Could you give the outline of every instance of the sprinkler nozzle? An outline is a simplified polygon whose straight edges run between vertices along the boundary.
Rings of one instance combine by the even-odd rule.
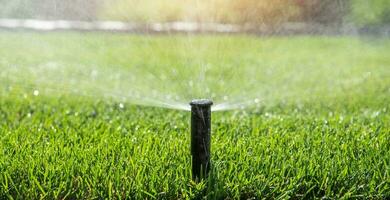
[[[191,108],[191,144],[192,166],[192,176],[193,180],[198,181],[206,177],[207,176],[211,166],[210,159],[210,144],[211,122],[211,107],[213,103],[212,101],[205,99],[201,99],[199,100],[194,100],[190,102]]]

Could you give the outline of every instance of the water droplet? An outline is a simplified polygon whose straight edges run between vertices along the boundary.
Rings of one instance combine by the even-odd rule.
[[[380,115],[380,111],[376,111],[372,113],[371,118],[375,118],[379,116]]]
[[[119,108],[122,109],[124,108],[124,104],[123,103],[119,103]]]
[[[34,90],[33,93],[34,96],[38,96],[39,95],[39,91],[38,90]]]

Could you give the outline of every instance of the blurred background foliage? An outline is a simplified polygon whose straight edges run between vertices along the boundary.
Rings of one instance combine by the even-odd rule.
[[[388,0],[353,0],[352,9],[351,17],[354,22],[360,25],[372,25],[389,24],[390,22],[390,1]]]
[[[138,22],[160,22],[181,21],[231,23],[243,24],[247,23],[256,24],[276,25],[281,23],[290,22],[321,23],[322,24],[331,25],[345,23],[353,23],[361,26],[386,24],[390,23],[390,0],[271,0],[160,0],[11,0],[0,0],[0,17],[5,18],[24,18],[47,19],[51,20],[56,19],[79,20],[116,20]]]
[[[46,19],[51,20],[55,19],[78,20],[92,20],[97,19],[97,14],[99,10],[101,2],[100,0],[0,0],[0,18],[18,18],[41,19]]]

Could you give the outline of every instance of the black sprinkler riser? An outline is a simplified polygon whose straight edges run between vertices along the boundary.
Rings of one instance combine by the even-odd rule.
[[[209,172],[211,167],[210,158],[210,145],[211,123],[211,107],[213,102],[209,100],[194,100],[190,103],[191,107],[191,144],[192,166],[192,177],[194,181],[199,181],[207,176]]]

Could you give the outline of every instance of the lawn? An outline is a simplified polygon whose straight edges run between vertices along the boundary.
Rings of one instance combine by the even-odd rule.
[[[52,33],[17,32],[0,32],[0,132],[0,199],[121,199],[125,198],[144,199],[178,199],[199,198],[220,199],[275,198],[279,199],[294,198],[318,199],[363,198],[386,199],[390,196],[390,39],[370,38],[331,36],[260,37],[244,35],[129,35],[125,34],[60,32]],[[207,181],[198,184],[191,181],[190,130],[190,114],[186,105],[192,98],[211,98],[220,109],[231,109],[246,105],[246,109],[214,112],[212,118],[212,171]]]

